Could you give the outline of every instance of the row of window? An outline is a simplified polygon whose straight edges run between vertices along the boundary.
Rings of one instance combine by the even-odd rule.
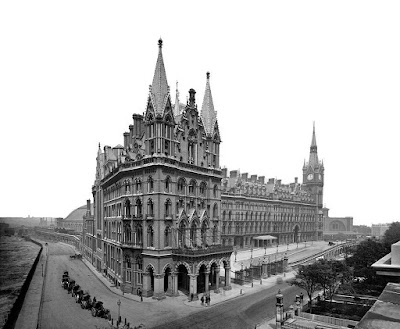
[[[224,236],[224,234],[247,234],[264,233],[283,232],[287,232],[292,231],[292,226],[288,223],[277,224],[267,223],[259,225],[243,225],[242,223],[234,225],[231,223],[223,223],[221,232]],[[314,223],[309,223],[302,225],[302,230],[308,231],[313,229],[315,225]]]
[[[135,178],[131,184],[130,180],[126,180],[119,186],[113,186],[105,190],[104,191],[104,195],[105,201],[111,200],[120,196],[144,192],[142,189],[142,182],[140,178]],[[207,184],[204,182],[202,182],[198,185],[196,180],[192,179],[188,185],[184,178],[180,178],[177,182],[177,193],[185,195],[187,194],[195,196],[198,195],[198,196],[207,197]],[[172,187],[173,183],[169,175],[164,181],[164,191],[167,193],[172,193]],[[154,179],[150,175],[145,185],[146,187],[146,192],[150,193],[154,192]],[[218,186],[216,183],[213,188],[213,197],[218,199]]]
[[[222,201],[222,208],[229,209],[229,208],[234,209],[241,211],[252,210],[273,213],[273,212],[293,214],[312,214],[315,212],[315,208],[307,207],[303,207],[295,206],[291,207],[279,205],[273,205],[269,204],[267,205],[262,203],[244,202]],[[229,210],[232,211],[234,210]]]
[[[235,220],[249,221],[247,220],[272,221],[270,220],[277,221],[281,220],[296,221],[302,221],[313,220],[315,214],[304,214],[296,215],[280,213],[264,213],[260,212],[258,213],[248,212],[244,213],[242,212],[238,213],[237,211]],[[228,212],[224,210],[222,213],[222,221],[226,220],[230,221],[233,220],[233,215],[232,210]]]

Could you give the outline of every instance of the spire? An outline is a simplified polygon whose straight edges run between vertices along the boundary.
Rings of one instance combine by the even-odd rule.
[[[150,95],[153,107],[156,114],[162,114],[166,105],[169,95],[169,90],[162,53],[162,45],[163,43],[161,37],[158,42],[159,47],[159,51],[156,66],[152,84],[150,87]]]
[[[313,168],[315,168],[319,166],[319,162],[318,157],[316,140],[315,129],[315,122],[313,122],[313,129],[312,140],[310,148],[309,165],[310,166]]]
[[[212,135],[216,121],[217,121],[217,113],[214,109],[213,101],[210,86],[210,74],[208,71],[206,75],[207,79],[205,92],[202,106],[201,111],[201,117],[207,135]]]
[[[174,109],[174,116],[176,116],[180,115],[180,108],[179,97],[178,84],[178,80],[176,83],[176,93]]]

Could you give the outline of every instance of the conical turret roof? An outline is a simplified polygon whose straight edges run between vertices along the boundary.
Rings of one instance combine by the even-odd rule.
[[[213,101],[210,86],[210,74],[211,73],[207,72],[207,79],[204,97],[202,106],[201,111],[201,117],[203,124],[205,130],[207,135],[212,135],[216,121],[217,121],[217,113],[214,109]]]
[[[162,53],[162,41],[160,38],[158,42],[159,47],[159,51],[156,66],[152,84],[150,87],[150,96],[153,107],[156,114],[163,114],[169,95],[169,90],[163,58]]]

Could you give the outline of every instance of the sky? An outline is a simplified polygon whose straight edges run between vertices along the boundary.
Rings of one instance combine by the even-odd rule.
[[[221,165],[240,172],[281,179],[283,183],[293,182],[296,176],[302,182],[302,167],[309,154],[314,121],[319,157],[325,164],[324,202],[331,217],[352,216],[356,225],[399,221],[398,206],[400,179],[399,130],[400,84],[400,1],[394,1],[58,1],[0,1],[0,125],[1,159],[0,216],[64,217],[91,198],[91,188],[94,181],[98,146],[123,144],[123,134],[132,122],[132,114],[144,112],[158,54],[158,38],[163,38],[163,55],[173,103],[177,80],[181,98],[184,102],[189,89],[195,88],[197,104],[201,106],[205,88],[207,71],[211,72],[210,83],[222,140]]]

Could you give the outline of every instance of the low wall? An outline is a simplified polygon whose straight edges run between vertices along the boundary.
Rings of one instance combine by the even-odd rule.
[[[34,274],[38,263],[40,259],[43,249],[43,245],[40,243],[32,239],[28,239],[32,242],[40,246],[40,249],[36,258],[22,286],[19,294],[10,311],[6,322],[3,328],[6,329],[14,329],[17,320],[23,304],[25,299],[26,294],[28,290]]]

